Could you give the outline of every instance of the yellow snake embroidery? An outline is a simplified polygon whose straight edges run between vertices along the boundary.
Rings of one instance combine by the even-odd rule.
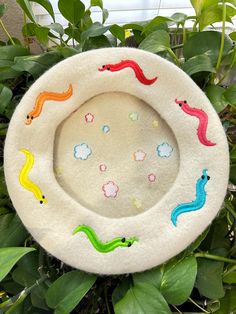
[[[47,201],[40,188],[28,178],[28,175],[34,164],[34,155],[29,151],[25,149],[21,149],[20,151],[25,154],[26,158],[26,160],[24,165],[19,175],[19,179],[20,183],[24,188],[28,190],[34,194],[35,198],[39,200],[40,204],[47,203]]]

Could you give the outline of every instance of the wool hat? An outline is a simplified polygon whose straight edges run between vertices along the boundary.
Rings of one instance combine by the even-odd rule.
[[[224,198],[228,182],[229,160],[226,136],[216,112],[205,95],[187,74],[173,64],[154,54],[133,48],[107,48],[82,53],[60,62],[40,77],[25,94],[15,111],[10,123],[5,145],[5,173],[8,190],[13,203],[22,222],[38,243],[50,253],[67,264],[88,272],[103,274],[119,274],[143,271],[166,261],[186,248],[204,231],[218,213]]]

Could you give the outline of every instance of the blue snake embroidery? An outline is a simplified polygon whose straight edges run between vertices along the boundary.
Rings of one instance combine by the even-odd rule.
[[[206,195],[205,186],[210,178],[207,174],[207,169],[202,170],[202,176],[197,180],[196,187],[196,199],[193,201],[188,203],[184,203],[179,205],[174,208],[171,214],[171,220],[174,226],[178,225],[177,224],[177,220],[178,216],[184,213],[201,209],[204,205],[206,201]]]

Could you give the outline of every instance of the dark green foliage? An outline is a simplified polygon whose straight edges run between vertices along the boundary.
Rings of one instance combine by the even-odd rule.
[[[49,0],[16,0],[28,18],[23,28],[24,44],[8,33],[1,19],[7,8],[5,4],[0,4],[0,24],[8,38],[6,42],[0,41],[0,180],[0,313],[55,313],[59,314],[76,313],[157,314],[180,313],[208,313],[225,314],[236,313],[236,196],[236,145],[236,84],[230,79],[235,72],[236,62],[236,49],[234,43],[236,39],[236,31],[226,36],[225,21],[230,21],[235,14],[236,0],[191,0],[196,14],[191,18],[181,13],[176,13],[170,17],[158,16],[149,21],[129,23],[123,26],[117,25],[104,26],[108,13],[101,0],[91,0],[87,9],[81,0],[58,0],[59,11],[69,23],[65,29],[56,20],[53,8]],[[97,277],[68,267],[45,252],[30,236],[16,214],[8,195],[3,175],[3,145],[10,118],[21,98],[36,79],[55,64],[66,58],[87,50],[99,48],[125,46],[137,47],[158,54],[174,63],[185,71],[205,92],[221,119],[228,138],[230,153],[230,181],[226,197],[220,213],[208,229],[192,244],[183,252],[168,262],[146,272],[123,276]],[[35,2],[44,8],[52,18],[52,24],[45,26],[39,25],[36,20],[30,3]],[[101,21],[92,22],[91,10],[94,5],[101,10]],[[38,55],[33,55],[30,50],[31,42],[37,40],[43,52]],[[218,21],[222,21],[222,31],[206,30],[207,26]],[[186,28],[185,24],[188,19],[195,21],[192,29]]]

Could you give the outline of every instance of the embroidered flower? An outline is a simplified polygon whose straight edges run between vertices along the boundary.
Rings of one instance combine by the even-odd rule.
[[[142,150],[138,150],[134,153],[133,157],[134,155],[134,160],[137,161],[144,161],[144,160],[146,157],[146,153]]]
[[[149,182],[153,182],[152,183],[156,181],[156,175],[152,173],[151,172],[148,176],[148,177]]]
[[[104,125],[102,128],[103,133],[108,133],[110,131],[110,127],[108,125]]]
[[[102,189],[104,193],[105,197],[110,198],[114,198],[116,197],[119,190],[119,188],[113,181],[109,181],[103,185],[102,188]]]
[[[142,207],[142,201],[140,199],[134,198],[133,200],[132,198],[132,203],[134,207],[138,209]]]
[[[86,123],[92,123],[94,120],[94,115],[90,113],[88,113],[85,115],[85,119]]]
[[[105,164],[101,164],[99,165],[99,169],[101,172],[105,172],[107,170],[107,166]]]
[[[153,120],[152,122],[152,126],[153,128],[157,128],[159,124],[158,121],[159,120]]]
[[[87,160],[90,155],[92,154],[92,150],[91,149],[86,143],[81,143],[83,144],[75,145],[74,148],[74,157],[77,159],[83,160]]]
[[[129,119],[132,121],[137,121],[139,118],[139,114],[136,112],[131,112],[129,115]]]
[[[157,146],[157,153],[159,157],[168,157],[166,158],[170,157],[173,151],[173,147],[167,143],[166,144],[165,142]]]

